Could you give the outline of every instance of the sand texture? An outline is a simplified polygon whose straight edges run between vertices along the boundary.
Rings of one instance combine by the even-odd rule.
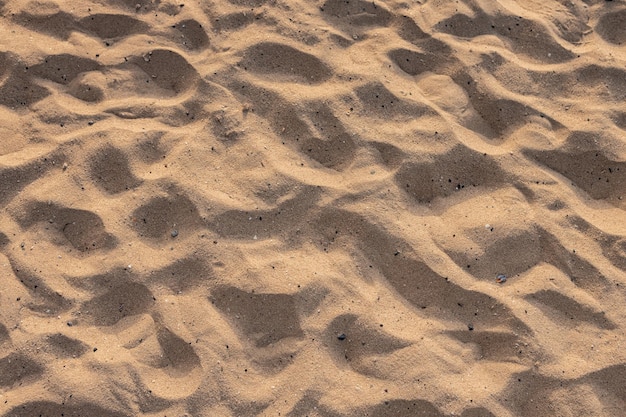
[[[437,416],[626,416],[626,2],[597,0],[313,0],[49,0],[3,0],[0,6],[0,417],[363,416]]]

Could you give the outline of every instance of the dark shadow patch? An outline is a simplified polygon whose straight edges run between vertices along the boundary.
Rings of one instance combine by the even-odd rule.
[[[183,376],[189,373],[196,368],[200,367],[200,359],[191,345],[165,327],[157,331],[157,339],[163,351],[163,368],[168,368],[167,371],[175,376]]]
[[[38,33],[42,33],[63,40],[68,40],[72,32],[78,29],[78,26],[73,16],[65,12],[60,11],[56,13],[47,15],[35,15],[25,12],[23,12],[13,17],[13,21],[20,25],[25,27]]]
[[[623,82],[626,77],[626,69],[615,67],[604,67],[596,64],[592,64],[576,70],[575,73],[575,79],[571,81],[577,86],[583,87],[582,91],[586,92],[590,88],[599,88],[606,91],[606,94],[610,99],[621,102],[626,100],[626,83]]]
[[[227,211],[217,216],[209,223],[209,227],[225,238],[243,239],[265,239],[282,235],[289,232],[306,218],[305,213],[309,212],[321,194],[318,190],[310,188],[303,191],[295,197],[282,203],[273,210],[261,211],[251,211],[233,210]]]
[[[183,258],[157,271],[150,273],[147,281],[151,283],[157,283],[165,285],[174,293],[184,292],[214,279],[215,277],[211,267],[205,262],[197,258]]]
[[[403,39],[411,43],[425,39],[430,37],[430,35],[426,34],[417,24],[413,19],[408,16],[401,16],[397,18],[398,32],[399,36]]]
[[[117,246],[117,241],[113,236],[106,232],[102,219],[96,214],[90,211],[69,208],[54,204],[49,204],[42,202],[31,202],[19,213],[18,222],[22,228],[29,228],[37,224],[42,224],[43,229],[52,231],[52,237],[60,235],[76,249],[83,252],[101,249],[111,249]],[[56,244],[62,244],[62,241],[57,241]]]
[[[3,417],[31,417],[35,416],[46,417],[56,417],[60,416],[67,417],[130,417],[130,414],[124,414],[100,407],[98,405],[87,403],[69,405],[56,403],[49,401],[33,401],[24,403],[15,407],[7,412]]]
[[[566,389],[571,387],[571,381],[565,381],[540,375],[536,369],[526,371],[515,374],[510,378],[510,382],[503,392],[508,392],[508,406],[511,410],[513,415],[524,417],[530,417],[546,415],[554,415],[554,402],[550,400],[550,396],[556,389],[564,387]]]
[[[510,132],[521,126],[525,125],[530,117],[546,118],[553,126],[557,127],[562,126],[558,122],[533,108],[522,103],[513,100],[497,98],[488,93],[479,90],[478,85],[474,82],[464,82],[456,78],[455,82],[466,89],[471,103],[489,129],[485,129],[478,132],[491,139],[500,138]]]
[[[192,19],[187,19],[179,22],[172,27],[182,34],[182,38],[177,39],[178,42],[182,42],[186,47],[193,50],[197,50],[205,48],[209,45],[209,39],[206,32],[200,23]]]
[[[159,87],[171,90],[177,94],[185,91],[195,85],[199,78],[197,71],[184,57],[173,51],[161,49],[156,49],[143,56],[136,56],[128,60],[147,74]]]
[[[588,374],[580,378],[580,382],[585,383],[589,383],[606,392],[610,393],[618,398],[623,402],[626,402],[626,364],[618,364],[616,365],[608,366],[600,370]]]
[[[341,122],[327,105],[314,106],[315,111],[310,112],[310,118],[314,125],[317,129],[321,138],[309,138],[304,140],[301,146],[303,151],[307,152],[308,156],[315,160],[325,167],[340,170],[346,168],[352,162],[356,150],[356,146],[352,137],[345,129]]]
[[[387,143],[381,142],[371,142],[371,144],[378,152],[383,162],[387,167],[392,168],[396,168],[400,166],[405,156],[401,149],[393,145]]]
[[[47,336],[48,349],[59,358],[76,358],[81,356],[89,350],[89,346],[78,340],[70,338],[60,333]]]
[[[512,277],[529,270],[543,259],[541,234],[532,228],[528,230],[515,231],[499,239],[494,239],[487,247],[483,248],[483,253],[477,257],[468,251],[457,252],[445,251],[459,267],[465,269],[475,277],[482,280],[495,281],[496,276],[501,273],[506,273],[507,276]],[[477,242],[475,246],[480,246]]]
[[[607,67],[594,64],[590,64],[568,71],[557,72],[553,71],[530,71],[519,67],[515,70],[524,76],[529,76],[532,83],[541,86],[540,95],[547,99],[557,96],[575,98],[584,96],[603,104],[610,100],[622,103],[626,98],[626,86],[623,80],[626,76],[626,70],[618,67]],[[522,95],[527,93],[522,84],[518,86],[512,86],[514,91]],[[508,61],[507,66],[512,67],[512,63]],[[501,83],[509,83],[504,78]],[[487,67],[490,73],[495,72]],[[505,68],[504,73],[509,70]]]
[[[391,92],[382,84],[378,82],[372,82],[357,88],[355,92],[368,115],[380,118],[400,120],[413,119],[428,115],[433,116],[437,115],[436,111],[425,105],[406,101],[396,96]]]
[[[137,144],[134,156],[138,158],[143,162],[147,164],[152,164],[163,159],[167,154],[167,149],[162,144],[162,140],[166,133],[162,131],[154,131],[146,134],[144,140],[142,140]]]
[[[413,162],[403,164],[395,175],[396,184],[421,204],[431,203],[435,198],[444,198],[465,190],[477,187],[498,187],[505,183],[508,179],[498,163],[493,157],[479,153],[460,144],[444,154],[438,155],[422,162]]]
[[[243,82],[235,82],[228,87],[234,92],[240,94],[252,103],[254,112],[268,120],[270,126],[277,135],[292,145],[301,140],[313,136],[307,125],[300,117],[301,112],[293,105],[274,92]]]
[[[9,76],[0,87],[0,104],[12,109],[22,107],[27,107],[49,96],[50,92],[45,88],[38,85],[32,81],[31,77],[26,74],[26,70],[17,70]],[[1,196],[2,190],[0,191]]]
[[[378,3],[359,0],[328,0],[320,8],[324,17],[333,19],[338,25],[348,27],[353,25],[356,26],[388,26],[392,20],[393,15]]]
[[[114,6],[120,7],[125,9],[130,12],[139,13],[146,13],[154,11],[158,8],[162,0],[107,0],[106,2]]]
[[[44,370],[39,364],[23,355],[16,353],[11,353],[11,354],[1,359],[0,360],[0,387],[11,387],[19,382],[21,386],[29,380],[33,380],[38,378],[43,374]]]
[[[111,146],[106,146],[97,151],[91,158],[90,165],[90,170],[91,176],[95,184],[106,192],[112,194],[119,193],[136,187],[141,184],[141,181],[135,177],[129,165],[127,156],[120,150]]]
[[[551,151],[543,151],[525,150],[524,154],[567,178],[573,182],[575,186],[587,193],[592,198],[598,200],[615,200],[622,196],[626,193],[626,162],[617,161],[609,158],[601,151],[588,150],[584,151],[572,147]]]
[[[0,249],[7,245],[10,241],[8,237],[4,233],[0,232]]]
[[[399,399],[394,399],[379,404],[364,411],[364,415],[380,417],[445,417],[445,414],[441,413],[437,407],[428,401],[420,399],[411,400]]]
[[[255,21],[256,16],[252,13],[248,12],[237,12],[235,13],[228,14],[219,17],[214,20],[212,25],[215,31],[219,32],[228,31],[238,30],[243,28],[251,24]]]
[[[71,285],[84,291],[96,294],[102,294],[114,287],[132,282],[140,278],[132,272],[132,269],[118,267],[104,273],[96,275],[84,277],[68,277],[67,280]]]
[[[287,80],[305,83],[320,83],[330,78],[332,73],[328,66],[315,56],[299,50],[291,46],[283,44],[270,42],[263,42],[250,47],[245,51],[242,59],[238,65],[253,72],[261,74],[268,74],[284,76]]]
[[[606,13],[601,16],[594,30],[606,41],[620,46],[626,42],[626,8],[618,11]]]
[[[61,54],[57,55],[47,56],[42,63],[32,66],[29,71],[33,76],[40,77],[60,84],[67,85],[81,73],[100,70],[103,67],[97,62],[87,58],[84,58],[69,54]]]
[[[228,0],[230,3],[238,6],[255,7],[259,7],[263,5],[268,1],[266,0]]]
[[[10,69],[14,67],[18,60],[14,57],[8,52],[0,51],[0,77],[2,77],[9,72]]]
[[[626,272],[626,238],[618,235],[609,234],[599,229],[580,217],[576,216],[569,216],[568,220],[572,226],[576,228],[582,233],[598,242],[602,250],[603,254],[613,265]]]
[[[6,326],[1,323],[0,324],[0,345],[10,341],[10,336]]]
[[[353,314],[344,314],[335,318],[329,325],[325,333],[326,342],[332,353],[333,359],[339,364],[347,363],[356,371],[366,375],[377,376],[377,370],[361,361],[371,356],[385,356],[410,345],[410,343],[390,335],[373,325],[364,322]]]
[[[354,44],[354,41],[344,37],[337,34],[329,34],[329,39],[338,46],[342,48],[347,48]]]
[[[616,326],[611,320],[607,319],[604,312],[597,312],[590,307],[580,303],[573,299],[553,290],[542,290],[523,297],[528,301],[534,304],[539,308],[550,318],[559,324],[570,327],[574,327],[582,323],[588,323],[602,329],[609,330],[615,329]]]
[[[299,322],[294,296],[286,294],[261,294],[249,293],[234,287],[220,287],[212,291],[210,300],[229,320],[243,334],[243,338],[251,341],[256,348],[264,348],[287,338],[301,339],[304,335]]]
[[[456,14],[442,21],[435,26],[435,30],[465,38],[472,38],[483,35],[493,34],[507,39],[513,52],[524,55],[535,60],[547,63],[556,63],[563,62],[573,59],[576,55],[559,45],[545,28],[538,22],[517,16],[502,15],[490,16],[476,8],[473,17],[462,14]],[[541,49],[536,47],[542,45]]]
[[[462,412],[461,417],[496,417],[496,415],[495,415],[488,410],[482,407],[476,407],[468,409],[467,409]]]
[[[133,34],[142,33],[148,30],[148,25],[139,20],[133,18],[129,16],[121,14],[93,14],[78,21],[83,29],[103,39],[111,39],[125,37]]]
[[[123,318],[147,312],[152,308],[155,299],[149,289],[143,285],[138,283],[130,282],[116,285],[111,288],[104,294],[93,298],[82,305],[81,310],[96,326],[109,326],[113,325]]]
[[[542,114],[530,107],[522,103],[512,100],[503,99],[485,100],[472,94],[470,100],[482,118],[492,130],[495,134],[495,136],[502,137],[508,132],[524,124],[529,116],[543,116]],[[489,137],[495,137],[488,132],[477,132],[482,133]]]
[[[432,54],[418,52],[401,48],[391,50],[388,54],[389,58],[403,71],[408,74],[413,76],[428,71],[434,71],[441,66],[441,61],[439,58],[435,58]]]
[[[169,237],[176,231],[176,237],[183,232],[189,232],[204,227],[204,223],[198,212],[195,204],[184,195],[177,194],[166,197],[157,197],[153,198],[143,205],[134,210],[131,217],[132,221],[132,226],[140,236],[144,236],[153,239],[163,239]]]

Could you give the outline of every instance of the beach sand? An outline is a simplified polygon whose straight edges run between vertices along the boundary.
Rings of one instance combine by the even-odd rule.
[[[89,2],[4,0],[0,2],[0,411],[2,417],[245,416],[625,416],[626,404],[626,2],[598,0],[407,0],[403,1],[319,0],[102,0]]]

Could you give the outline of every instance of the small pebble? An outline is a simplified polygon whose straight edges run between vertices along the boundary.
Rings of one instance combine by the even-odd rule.
[[[176,230],[172,230],[171,235],[174,238],[178,236],[178,231]]]
[[[468,329],[469,331],[473,331],[474,329],[474,328],[473,324],[469,323],[471,324],[468,324]]]
[[[501,284],[506,282],[507,280],[507,279],[506,275],[502,274],[498,274],[496,278],[496,282]]]
[[[340,333],[337,337],[339,341],[340,340],[342,341],[346,339],[346,336],[343,332],[341,335]]]

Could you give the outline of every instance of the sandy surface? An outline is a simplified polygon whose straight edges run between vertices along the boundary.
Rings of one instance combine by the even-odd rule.
[[[466,416],[626,416],[626,3],[622,0],[419,0],[367,2],[360,0],[235,0],[195,1],[103,0],[90,2],[1,0],[0,5],[0,416]]]

